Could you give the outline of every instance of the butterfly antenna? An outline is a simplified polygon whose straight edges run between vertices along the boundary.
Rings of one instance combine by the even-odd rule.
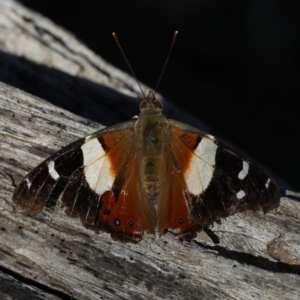
[[[174,45],[179,32],[177,31],[175,31],[173,36],[173,40],[171,46],[166,60],[160,75],[155,89],[154,95],[154,97],[156,93],[159,85],[161,81],[163,73],[164,73],[166,66],[168,62]]]
[[[144,98],[145,100],[146,98],[146,97],[142,89],[138,79],[137,78],[127,58],[120,44],[117,36],[115,32],[112,32],[112,35],[121,51],[122,54],[129,68],[137,83],[141,91]]]

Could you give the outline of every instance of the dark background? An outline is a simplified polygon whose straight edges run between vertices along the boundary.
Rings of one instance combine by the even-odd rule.
[[[276,174],[283,178],[290,186],[300,190],[298,175],[300,165],[299,150],[299,115],[298,104],[300,97],[299,63],[300,15],[300,1],[267,1],[255,0],[233,1],[218,0],[196,1],[104,1],[95,0],[71,1],[21,0],[23,4],[43,14],[70,31],[102,57],[114,65],[128,72],[128,68],[111,36],[112,31],[117,32],[120,41],[139,80],[151,86],[155,87],[175,30],[179,30],[179,35],[159,89],[160,93],[183,110],[188,111],[209,125],[213,134],[236,145]]]

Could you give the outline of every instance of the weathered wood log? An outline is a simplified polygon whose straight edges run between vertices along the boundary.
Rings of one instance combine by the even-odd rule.
[[[24,175],[44,159],[70,142],[93,132],[102,127],[97,123],[80,117],[21,91],[1,83],[0,88],[0,275],[0,292],[3,296],[27,299],[97,299],[101,297],[105,299],[127,298],[134,299],[218,299],[300,299],[300,248],[299,244],[300,222],[300,195],[290,191],[282,199],[278,212],[238,214],[200,233],[194,241],[181,243],[170,234],[160,237],[147,236],[138,245],[116,242],[106,233],[97,234],[82,227],[80,220],[67,218],[59,208],[49,206],[41,214],[31,215],[15,206],[11,198],[16,185]],[[46,89],[45,94],[52,89],[56,90],[61,105],[69,109],[74,104],[68,96],[73,88],[78,92],[82,88],[81,97],[93,107],[84,114],[93,120],[100,117],[103,122],[113,123],[132,116],[138,105],[136,84],[130,77],[111,67],[65,32],[43,18],[25,9],[14,1],[2,0],[0,4],[0,45],[2,58],[0,62],[8,83],[41,96],[41,90]],[[185,120],[172,107],[166,115]],[[39,88],[30,88],[38,78]],[[124,107],[128,108],[129,114],[123,112]],[[123,114],[120,119],[113,114]],[[102,99],[95,104],[94,98]],[[93,112],[102,109],[99,115]]]
[[[67,218],[61,210],[48,207],[43,213],[31,215],[16,206],[12,201],[12,195],[16,185],[24,175],[50,154],[72,141],[96,130],[101,126],[5,85],[1,83],[0,88],[1,137],[0,156],[0,184],[1,188],[0,209],[0,248],[2,277],[1,290],[8,295],[12,289],[27,290],[28,295],[38,297],[42,292],[49,298],[61,295],[76,298],[96,298],[100,296],[106,298],[186,298],[199,298],[210,299],[214,298],[265,299],[297,299],[300,291],[300,247],[298,241],[300,230],[300,202],[292,198],[300,198],[299,194],[290,193],[290,197],[283,197],[277,213],[248,213],[232,216],[221,224],[198,234],[197,239],[190,243],[180,242],[170,234],[159,238],[146,237],[137,245],[114,242],[107,233],[96,234],[83,228],[79,220]]]

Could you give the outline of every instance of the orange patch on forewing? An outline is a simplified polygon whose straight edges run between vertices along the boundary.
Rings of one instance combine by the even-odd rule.
[[[187,170],[190,164],[191,159],[195,149],[196,149],[201,139],[198,135],[189,133],[184,133],[184,132],[173,127],[173,128],[170,129],[170,135],[171,147],[170,151],[173,150],[173,152],[174,158],[183,173]]]
[[[105,135],[104,136],[100,138],[100,141],[104,150],[107,152],[108,152],[112,149],[123,140],[128,138],[130,135],[131,131],[130,130],[126,130],[120,132],[112,133]]]
[[[129,160],[129,155],[135,155],[132,153],[128,153],[131,148],[131,141],[129,131],[125,131],[127,132],[124,132],[113,134],[108,135],[103,137],[101,141],[102,145],[106,152],[111,165],[111,171],[114,176],[117,176],[118,173],[121,168],[123,168],[124,163]]]
[[[201,139],[198,135],[190,133],[185,133],[181,131],[175,129],[174,132],[175,130],[174,134],[176,134],[179,139],[191,150],[195,150],[196,149],[198,145],[201,140]]]

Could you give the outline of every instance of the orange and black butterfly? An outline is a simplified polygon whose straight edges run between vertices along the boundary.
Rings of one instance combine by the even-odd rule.
[[[62,205],[69,217],[79,217],[84,226],[97,232],[103,230],[110,233],[117,240],[138,242],[146,232],[152,234],[157,232],[162,236],[167,230],[184,239],[191,239],[202,227],[240,211],[251,210],[262,210],[266,212],[279,206],[280,200],[280,192],[275,182],[246,158],[236,153],[228,146],[202,131],[189,125],[173,120],[167,119],[162,112],[163,107],[161,102],[155,99],[155,94],[151,90],[147,97],[140,103],[140,113],[139,118],[102,129],[65,147],[47,159],[27,175],[19,184],[15,191],[13,199],[18,205],[32,213],[37,213],[43,210],[53,190],[61,178],[66,177],[68,181],[61,197]]]

